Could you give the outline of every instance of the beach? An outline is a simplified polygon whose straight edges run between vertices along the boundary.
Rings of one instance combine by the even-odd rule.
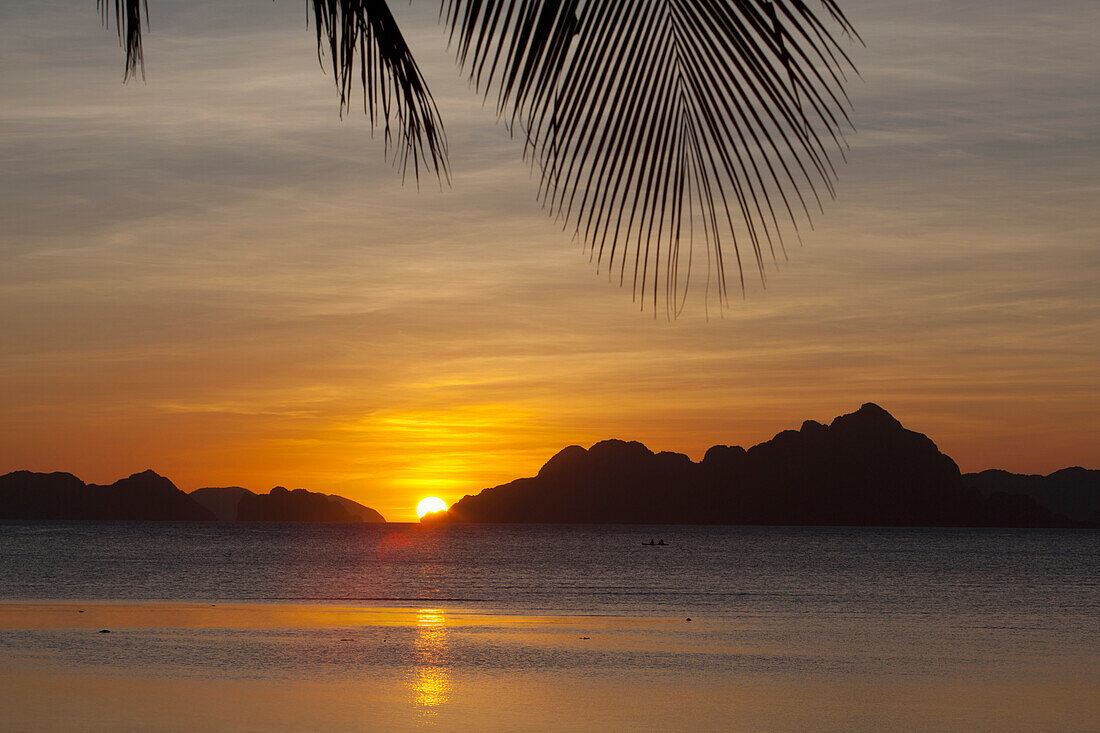
[[[614,616],[498,614],[450,609],[387,608],[319,605],[158,603],[0,602],[4,660],[0,667],[0,700],[9,730],[412,730],[427,727],[443,729],[710,730],[1090,730],[1100,714],[1095,692],[1100,679],[1095,658],[1063,659],[1055,663],[980,669],[913,665],[904,641],[890,652],[865,644],[859,655],[838,656],[826,647],[811,649],[721,620]],[[967,650],[956,648],[954,658],[967,657]]]
[[[77,522],[3,524],[0,541],[0,698],[6,730],[214,730],[237,731],[466,730],[1091,731],[1100,715],[1100,571],[1094,531],[834,528],[505,525],[448,526]],[[653,536],[666,540],[665,547],[643,546]]]

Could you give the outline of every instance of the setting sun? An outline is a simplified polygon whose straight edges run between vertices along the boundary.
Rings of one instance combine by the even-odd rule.
[[[444,511],[448,509],[446,503],[438,497],[428,497],[421,500],[418,504],[416,510],[417,517],[422,517],[429,513]]]

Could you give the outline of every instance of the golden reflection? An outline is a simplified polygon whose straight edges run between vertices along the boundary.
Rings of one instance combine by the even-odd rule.
[[[445,618],[442,612],[434,609],[421,609],[416,612],[417,618],[417,625],[424,633],[425,629],[427,634],[438,633],[442,633],[442,628],[445,623]]]
[[[410,685],[417,707],[427,713],[446,702],[448,698],[449,688],[449,678],[443,664],[445,660],[445,616],[441,611],[432,609],[421,609],[416,612],[416,626],[417,632],[414,643],[416,663]]]
[[[412,682],[412,688],[415,698],[415,704],[426,711],[436,707],[446,702],[448,690],[448,679],[445,669],[438,667],[417,667],[414,672],[414,678]]]

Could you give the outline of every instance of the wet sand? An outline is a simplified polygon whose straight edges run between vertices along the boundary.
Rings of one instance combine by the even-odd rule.
[[[1015,672],[906,667],[825,664],[799,665],[797,659],[814,651],[731,631],[729,620],[601,616],[498,615],[458,610],[250,604],[50,603],[0,602],[0,636],[6,641],[0,668],[0,704],[9,730],[281,730],[546,729],[747,730],[1091,730],[1100,717],[1095,660],[1076,660],[1060,668],[1019,669]]]

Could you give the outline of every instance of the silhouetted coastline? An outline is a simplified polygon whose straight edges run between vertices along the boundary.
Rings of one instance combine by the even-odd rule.
[[[298,489],[291,491],[282,486],[273,488],[268,494],[255,494],[251,492],[242,496],[237,509],[236,521],[300,521],[323,522],[384,522],[383,517],[374,510],[344,498]]]
[[[681,453],[653,452],[641,443],[606,439],[588,449],[570,445],[551,458],[535,477],[518,479],[464,498],[445,511],[424,517],[424,523],[556,523],[1030,527],[1100,527],[1100,471],[1075,467],[1038,477],[993,470],[967,475],[925,435],[907,429],[883,408],[869,402],[853,413],[835,418],[828,426],[808,419],[799,430],[784,430],[770,440],[750,448],[714,445],[697,464]],[[138,473],[107,486],[86,484],[72,474],[16,471],[0,477],[0,520],[121,520],[339,522],[385,522],[379,512],[343,497],[278,486],[265,495],[240,487],[205,487],[187,494],[153,471]]]
[[[1072,521],[1092,526],[1100,526],[1100,470],[1091,470],[1080,467],[1069,467],[1044,476],[1038,475],[1016,474],[996,469],[963,475],[964,485],[979,491],[985,497],[993,498],[998,494],[1004,495],[1003,502],[1014,496],[1028,496],[1049,510],[1064,515]]]
[[[298,489],[291,491],[279,485],[266,494],[260,494],[241,487],[229,487],[207,487],[194,490],[189,495],[213,512],[219,521],[296,521],[319,522],[386,522],[383,516],[375,510],[341,496]]]
[[[0,518],[26,520],[120,520],[143,521],[213,521],[214,514],[179,489],[168,479],[149,469],[107,485],[86,484],[73,474],[61,472],[47,473],[16,471],[0,477]]]
[[[0,477],[0,519],[17,520],[118,520],[141,521],[278,521],[301,522],[385,522],[384,517],[374,510],[341,496],[277,487],[267,494],[258,494],[241,487],[210,487],[198,489],[188,494],[179,489],[168,479],[149,469],[106,486],[85,483],[71,473],[38,473],[27,471],[15,471]]]
[[[451,507],[446,520],[456,522],[800,525],[1050,527],[1096,526],[1095,514],[1091,522],[1072,519],[1051,509],[1027,494],[993,491],[988,495],[965,483],[957,465],[926,436],[906,429],[883,408],[869,402],[853,413],[835,418],[829,426],[807,420],[800,429],[783,431],[769,441],[749,448],[719,445],[709,449],[699,464],[679,453],[653,452],[640,443],[608,439],[587,449],[570,445],[549,460],[535,477],[519,479],[464,498]]]

